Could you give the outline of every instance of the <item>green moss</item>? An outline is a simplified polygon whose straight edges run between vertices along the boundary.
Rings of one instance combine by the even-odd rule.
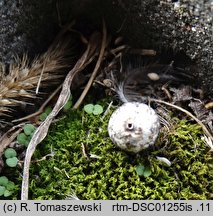
[[[64,199],[71,194],[75,194],[80,199],[209,199],[213,198],[213,183],[212,160],[209,150],[201,140],[202,131],[200,127],[186,121],[175,119],[175,128],[167,135],[161,134],[155,148],[144,151],[138,156],[128,154],[115,147],[108,136],[107,129],[107,125],[110,113],[102,121],[101,117],[88,114],[80,110],[68,114],[66,118],[56,123],[52,126],[46,139],[39,146],[35,153],[34,158],[38,159],[54,150],[54,156],[42,161],[32,163],[30,177],[30,199]],[[140,164],[151,165],[152,174],[148,177],[139,176],[136,171],[136,167]],[[166,167],[156,159],[156,156],[162,156],[168,158],[172,163],[172,167]],[[88,153],[97,155],[100,158],[87,158],[83,153],[82,148],[82,144],[86,145]]]

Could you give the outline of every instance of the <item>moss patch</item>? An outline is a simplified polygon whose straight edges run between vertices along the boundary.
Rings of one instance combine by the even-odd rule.
[[[34,162],[31,166],[30,195],[30,199],[64,199],[71,194],[75,194],[80,199],[212,199],[213,185],[212,158],[209,150],[201,140],[202,131],[200,127],[185,121],[176,119],[175,128],[167,135],[162,133],[156,146],[155,149],[148,149],[137,156],[128,154],[115,147],[108,136],[107,129],[107,124],[110,116],[110,112],[102,121],[101,117],[90,114],[78,110],[71,113],[64,119],[56,123],[52,126],[48,136],[40,145],[36,151],[34,158],[40,158],[47,154],[54,152],[54,156],[38,162]],[[152,172],[150,176],[146,178],[137,174],[136,169],[139,164],[150,165]],[[155,156],[162,156],[168,158],[172,163],[172,167],[167,167],[157,160]],[[89,153],[98,156],[98,158],[87,158],[83,153],[82,148],[82,144],[86,145]]]

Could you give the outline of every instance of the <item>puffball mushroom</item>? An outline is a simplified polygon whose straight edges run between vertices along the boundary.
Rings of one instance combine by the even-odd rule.
[[[149,106],[143,103],[135,102],[126,102],[118,108],[114,112],[111,116],[108,125],[108,131],[109,135],[113,142],[120,148],[125,151],[133,153],[137,153],[150,146],[154,145],[159,133],[160,127],[160,121],[155,111]]]

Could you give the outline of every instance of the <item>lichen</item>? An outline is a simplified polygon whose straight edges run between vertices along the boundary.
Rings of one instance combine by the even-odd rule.
[[[136,156],[122,151],[115,146],[110,139],[107,132],[107,125],[111,112],[103,119],[101,117],[86,113],[82,110],[76,110],[68,114],[66,118],[54,124],[51,128],[47,137],[39,146],[34,155],[34,161],[52,152],[54,156],[48,157],[44,160],[32,163],[30,173],[30,199],[64,199],[74,193],[80,199],[175,199],[212,199],[213,185],[212,158],[208,148],[201,139],[202,131],[198,125],[183,120],[175,119],[174,128],[169,132],[162,132],[154,149],[149,149]],[[149,177],[139,176],[136,171],[136,167],[140,164],[148,164],[151,168],[152,172]],[[173,163],[169,168],[156,159],[156,156],[163,156],[167,158]],[[83,155],[82,144],[87,148],[88,153],[98,156],[96,158],[89,158]]]

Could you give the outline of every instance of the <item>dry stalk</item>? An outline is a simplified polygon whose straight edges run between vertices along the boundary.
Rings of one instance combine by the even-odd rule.
[[[92,35],[88,44],[86,50],[79,60],[77,62],[73,68],[67,75],[64,81],[61,92],[57,101],[52,111],[36,130],[28,146],[26,153],[24,164],[23,173],[23,177],[21,195],[21,199],[23,200],[27,200],[28,198],[29,174],[29,170],[31,159],[32,156],[35,150],[37,145],[46,137],[49,127],[55,117],[65,104],[70,97],[71,94],[70,89],[74,76],[81,71],[89,64],[96,54],[96,50],[98,49],[97,42],[97,35]]]
[[[39,110],[29,115],[25,116],[22,118],[16,119],[11,122],[20,122],[31,118],[37,116],[42,113],[47,104],[53,99],[51,98],[55,98],[53,97],[58,93],[62,86],[62,85],[63,84],[59,85],[55,91],[46,99],[48,100],[44,100],[46,101],[40,106]]]
[[[97,62],[95,67],[85,88],[84,89],[84,90],[78,100],[73,107],[73,109],[77,109],[80,105],[88,92],[97,74],[98,70],[99,69],[103,59],[105,51],[106,46],[107,34],[105,22],[103,20],[103,37],[102,41],[101,48]]]
[[[202,127],[203,131],[206,135],[208,137],[213,141],[213,136],[208,130],[206,127],[201,121],[188,111],[183,108],[176,105],[172,104],[171,103],[156,99],[152,98],[149,100],[152,101],[159,103],[164,104],[168,106],[172,107],[179,110],[183,112],[189,116],[194,120]]]
[[[3,137],[0,137],[0,158],[1,158],[4,151],[11,143],[17,136],[22,130],[22,126],[26,123],[22,123],[13,127],[8,131],[1,136]]]

